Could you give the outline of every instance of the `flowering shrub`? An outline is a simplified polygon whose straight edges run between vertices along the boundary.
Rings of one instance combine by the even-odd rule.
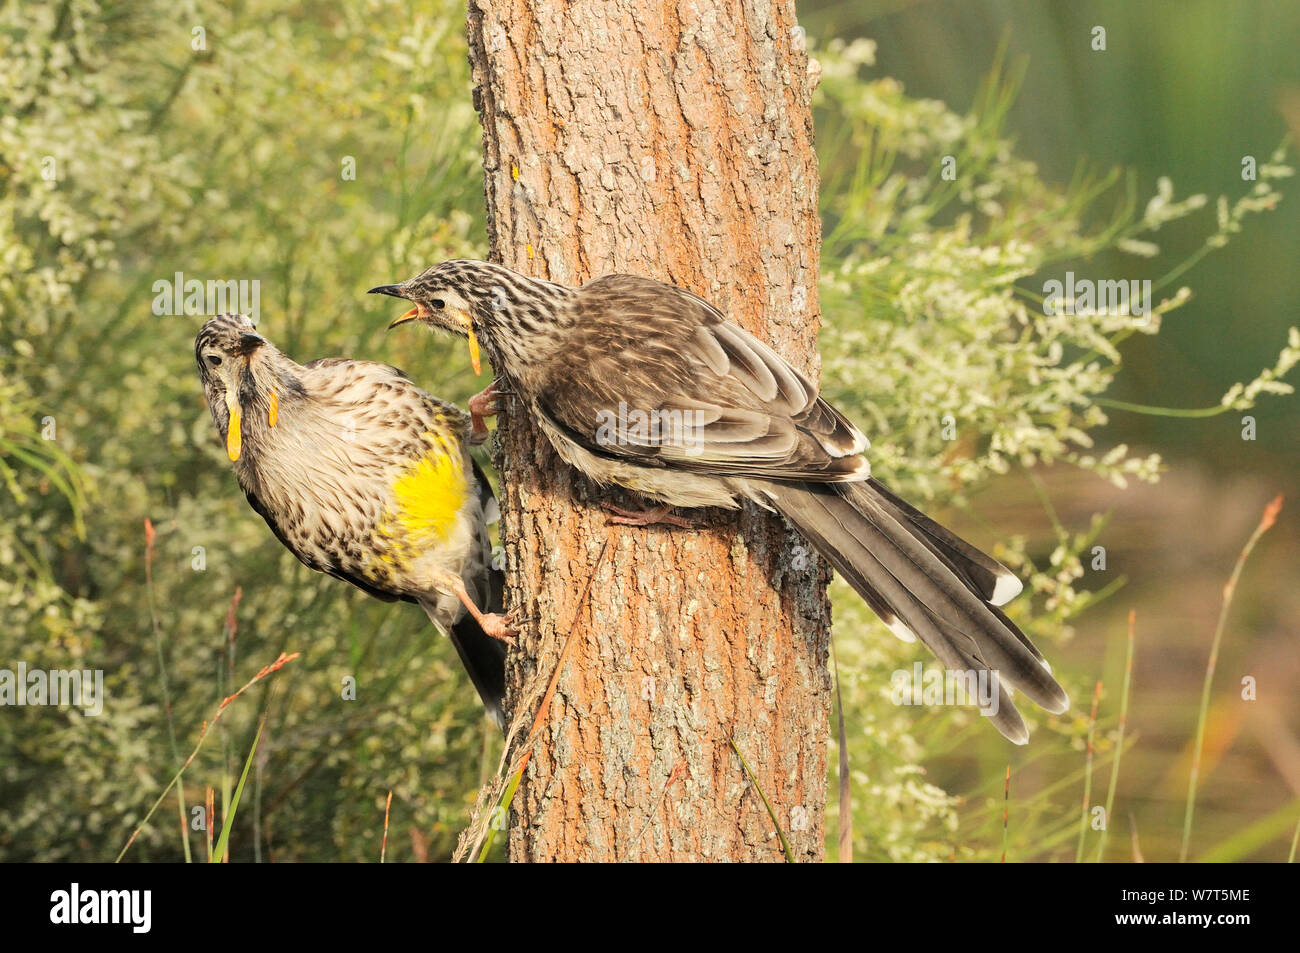
[[[415,335],[378,344],[388,309],[361,294],[380,277],[409,274],[411,263],[484,253],[479,137],[465,60],[462,4],[446,0],[415,6],[387,0],[319,7],[278,0],[248,0],[235,20],[225,4],[70,0],[47,6],[0,4],[0,665],[102,667],[109,699],[100,718],[55,708],[0,711],[0,860],[113,858],[223,698],[286,649],[303,657],[232,706],[187,775],[177,809],[190,819],[190,849],[201,850],[192,812],[210,786],[222,811],[251,744],[259,709],[270,709],[231,845],[237,859],[375,859],[386,791],[394,790],[390,858],[447,857],[498,743],[449,648],[412,606],[382,604],[300,565],[276,542],[239,494],[200,397],[191,354],[198,315],[154,313],[155,283],[175,277],[259,282],[264,325],[281,349],[301,360],[344,353],[408,364],[428,390],[463,401],[471,384],[444,343]],[[1125,314],[1047,314],[1031,279],[1107,248],[1153,256],[1158,228],[1209,204],[1162,185],[1148,205],[1086,228],[1085,215],[1112,179],[1089,179],[1064,192],[1047,186],[998,132],[1013,85],[995,78],[969,116],[906,95],[894,79],[864,77],[874,49],[864,40],[822,49],[817,119],[823,151],[825,388],[872,435],[875,472],[920,501],[954,498],[1007,469],[1061,460],[1115,481],[1156,479],[1160,461],[1093,444],[1126,335],[1158,333],[1162,318],[1189,298],[1186,288],[1168,286],[1144,324]],[[981,855],[956,833],[958,799],[925,780],[925,761],[982,726],[966,712],[919,713],[888,702],[889,672],[912,657],[837,583],[837,652],[851,741],[858,855],[912,860]],[[998,554],[1028,578],[1035,598],[1017,602],[1018,619],[1037,636],[1057,636],[1090,596],[1074,589],[1095,526],[1061,532],[1048,566],[1032,565],[1019,538]],[[1248,215],[1276,203],[1275,181],[1291,173],[1276,155],[1245,197],[1220,200],[1207,249],[1226,242]],[[1223,397],[1234,411],[1289,388],[1281,379],[1300,356],[1295,331],[1275,367]],[[184,849],[169,807],[157,815],[131,848],[134,859],[179,859]],[[231,625],[225,619],[237,586],[243,591]],[[146,566],[145,518],[156,528]],[[356,700],[344,698],[344,678],[356,679]],[[1077,720],[1055,726],[1074,739]]]

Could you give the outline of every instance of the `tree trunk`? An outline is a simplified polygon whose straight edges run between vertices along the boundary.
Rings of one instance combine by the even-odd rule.
[[[563,464],[513,401],[500,419],[497,440],[510,605],[532,616],[508,662],[510,705],[528,707],[526,727],[538,707],[536,686],[549,680],[567,638],[574,640],[514,804],[508,845],[511,860],[782,860],[777,828],[730,742],[733,737],[799,861],[822,860],[830,683],[826,666],[830,618],[825,571],[781,519],[759,510],[687,512],[697,529],[608,526],[601,501],[640,504],[620,491],[600,489]],[[488,230],[494,259],[524,273],[574,285],[609,272],[641,273],[700,293],[815,378],[819,224],[808,61],[791,0],[469,0],[468,35],[476,105],[482,121]]]

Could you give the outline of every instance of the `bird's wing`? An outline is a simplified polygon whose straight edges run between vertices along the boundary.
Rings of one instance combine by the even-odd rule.
[[[428,430],[447,430],[458,442],[469,434],[470,417],[454,404],[432,396],[416,385],[403,370],[380,362],[335,358],[325,358],[310,362],[303,367],[313,373],[306,377],[308,390],[312,397],[327,402],[338,412],[351,419],[357,429],[387,437],[389,430],[379,426],[392,418],[414,426],[416,433]],[[375,400],[377,391],[384,401]]]
[[[394,438],[395,431],[383,426],[391,417],[405,422],[416,435],[426,431],[446,433],[459,442],[469,430],[469,417],[453,405],[431,396],[415,385],[401,370],[381,363],[340,358],[324,358],[305,364],[303,380],[307,395],[319,406],[329,406],[341,421],[356,428],[344,452],[360,459],[388,459],[389,467],[356,467],[352,473],[358,492],[380,494],[389,490],[394,473],[410,460],[406,454],[413,450]],[[254,510],[261,515],[281,543],[310,568],[344,580],[379,600],[416,602],[416,598],[398,591],[391,591],[322,555],[302,551],[277,523],[272,510],[259,497],[256,486],[245,486],[246,497]]]
[[[380,589],[371,583],[336,566],[320,562],[309,557],[295,547],[279,526],[269,510],[253,492],[246,492],[246,497],[252,508],[262,517],[278,540],[305,565],[314,570],[322,572],[352,584],[369,595],[382,601],[391,602],[399,600],[414,602],[414,598]]]
[[[636,276],[614,275],[584,285],[573,304],[581,341],[534,397],[535,409],[568,438],[595,455],[660,467],[714,474],[834,482],[865,479],[870,471],[862,452],[869,444],[865,436],[819,395],[816,387],[767,345],[730,321],[704,300],[680,288]]]
[[[325,370],[347,364],[359,363],[348,358],[332,357],[316,359],[308,362],[303,365],[304,368],[310,370]]]
[[[499,727],[504,727],[502,708],[505,691],[505,643],[488,635],[470,613],[464,612],[452,625],[444,626],[490,715]],[[460,574],[468,592],[483,612],[504,613],[504,573],[493,565],[493,555],[488,523],[498,518],[499,512],[490,484],[478,463],[471,458],[472,471],[483,518],[479,524],[474,548],[468,556]],[[436,623],[442,626],[436,611],[427,603],[422,603]]]
[[[384,363],[346,358],[333,357],[313,360],[303,365],[306,370],[323,371],[337,370],[340,366],[345,366],[346,371],[375,380],[381,380],[399,384],[408,384],[412,390],[419,390],[405,370]],[[323,379],[329,379],[327,374]]]

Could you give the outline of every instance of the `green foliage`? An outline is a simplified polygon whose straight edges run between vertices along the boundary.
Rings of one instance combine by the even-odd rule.
[[[959,115],[941,103],[908,97],[895,79],[863,77],[875,56],[871,40],[835,41],[816,53],[822,72],[815,117],[821,148],[825,229],[822,284],[824,388],[871,435],[873,472],[917,501],[940,498],[960,503],[992,475],[1054,462],[1070,463],[1124,487],[1128,478],[1155,481],[1161,466],[1157,456],[1135,457],[1124,444],[1097,452],[1093,433],[1108,422],[1103,396],[1122,366],[1119,344],[1133,333],[1156,334],[1165,315],[1190,299],[1190,289],[1179,286],[1142,316],[1102,311],[1048,314],[1041,291],[1044,280],[1109,249],[1150,258],[1160,252],[1150,235],[1210,204],[1203,195],[1176,201],[1167,179],[1140,210],[1131,180],[1081,171],[1065,191],[1047,186],[1032,164],[1017,157],[1000,127],[1017,90],[1018,72],[995,64],[969,115]],[[982,727],[972,712],[896,707],[889,702],[891,672],[924,657],[924,649],[897,643],[847,589],[836,584],[836,632],[851,742],[856,857],[897,860],[998,858],[1002,785],[982,791],[1000,811],[971,810],[924,779],[924,763],[960,750]],[[1082,560],[1105,524],[1099,516],[1082,530],[1061,526],[1044,495],[1055,536],[1045,561],[1034,562],[1025,539],[1013,539],[994,553],[1027,581],[1029,594],[1008,607],[1013,618],[1039,643],[1069,636],[1069,621],[1104,594],[1075,589],[1084,572]],[[1280,197],[1273,182],[1292,174],[1278,152],[1245,196],[1217,201],[1217,219],[1201,250],[1153,284],[1153,299],[1203,254],[1226,243],[1247,215],[1273,208]],[[1040,731],[1033,740],[1035,755],[1058,759],[1052,778],[1074,772],[1087,730],[1086,685],[1067,682],[1075,708],[1060,718],[1026,712],[1031,729],[1045,723],[1060,739]],[[1016,856],[1044,856],[1071,835],[1075,806],[1038,802],[1035,824],[1021,826]],[[1251,383],[1233,385],[1216,410],[1246,410],[1262,393],[1291,393],[1282,378],[1300,359],[1300,333],[1293,329],[1276,365]],[[833,803],[827,843],[834,843]]]
[[[296,563],[243,501],[201,400],[191,354],[200,315],[155,315],[154,282],[186,278],[259,281],[262,325],[297,360],[344,353],[406,365],[429,390],[462,401],[473,385],[451,343],[413,335],[383,338],[392,307],[363,293],[371,285],[408,276],[414,263],[484,253],[478,125],[471,106],[460,3],[247,1],[236,16],[218,2],[67,0],[43,6],[0,4],[0,667],[102,667],[109,700],[99,718],[59,707],[0,711],[0,860],[104,860],[114,857],[225,697],[284,650],[302,658],[234,703],[184,779],[188,806],[214,787],[223,825],[263,708],[267,715],[229,839],[233,860],[377,859],[386,792],[395,792],[389,852],[394,860],[448,856],[499,745],[451,651],[414,606],[382,604]],[[923,501],[1015,467],[1062,459],[1113,480],[1155,478],[1158,461],[1092,448],[1125,335],[1156,332],[1161,315],[1187,299],[1179,288],[1144,328],[1124,316],[1044,316],[1027,280],[1050,266],[1116,247],[1149,254],[1148,233],[1203,204],[1161,192],[1140,215],[1128,192],[1100,225],[1085,226],[1086,213],[1119,184],[1113,177],[1081,177],[1065,194],[1047,187],[998,132],[1014,83],[993,82],[970,117],[906,96],[895,81],[860,76],[872,50],[862,43],[825,49],[817,118],[826,183],[823,299],[827,389],[873,436],[877,473]],[[918,860],[989,856],[1001,834],[983,800],[964,802],[926,779],[926,759],[953,751],[988,729],[971,713],[900,708],[888,702],[889,673],[913,658],[837,583],[837,641],[850,732],[858,857]],[[1038,599],[1017,618],[1036,637],[1056,637],[1089,597],[1072,589],[1092,531],[1061,528],[1046,566],[1035,566],[1022,539],[1000,554],[1026,574]],[[132,846],[129,859],[179,860],[183,848],[169,800]],[[1276,160],[1250,197],[1228,206],[1212,236],[1229,236],[1245,214],[1277,200],[1270,181],[1289,172]],[[164,658],[158,663],[145,584],[145,518],[158,528],[151,569]],[[1051,721],[1065,758],[1086,728],[1075,715]],[[1266,382],[1233,391],[1234,408],[1279,385],[1287,355]],[[965,793],[1000,804],[998,789],[977,778]],[[236,586],[243,588],[233,627],[224,622]],[[956,180],[940,177],[942,156],[956,157]],[[357,678],[357,701],[341,698],[344,677]],[[944,415],[952,415],[960,439],[944,440]],[[1068,838],[1074,807],[1059,807]]]
[[[69,709],[6,709],[0,719],[0,857],[7,859],[110,859],[175,769],[144,587],[144,518],[158,527],[153,573],[178,744],[186,751],[225,695],[283,649],[304,653],[284,678],[231,841],[235,859],[253,858],[253,813],[260,812],[263,858],[356,860],[377,858],[384,795],[394,790],[392,856],[447,855],[473,796],[490,730],[450,648],[415,607],[384,605],[301,566],[276,542],[240,495],[200,397],[191,353],[201,315],[155,315],[153,283],[179,272],[203,280],[259,280],[263,325],[283,349],[303,360],[337,354],[377,357],[420,368],[422,383],[452,399],[466,396],[470,384],[427,338],[382,339],[390,310],[363,295],[378,277],[404,278],[412,262],[483,252],[477,122],[469,100],[460,5],[250,3],[234,19],[225,4],[70,2],[39,8],[0,6],[0,470],[0,657],[5,665],[103,667],[110,701],[97,719]],[[223,745],[210,744],[186,775],[186,802],[201,805],[205,785],[230,795],[265,695],[242,698],[222,721]],[[134,859],[180,859],[175,816],[164,811],[131,848]],[[235,643],[228,653],[223,618],[236,585],[244,587]],[[342,677],[357,678],[357,701],[341,699]],[[46,416],[54,418],[56,440],[39,439]]]

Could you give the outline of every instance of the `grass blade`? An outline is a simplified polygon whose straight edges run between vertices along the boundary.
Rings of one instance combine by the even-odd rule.
[[[392,791],[390,790],[387,796],[384,819],[384,824],[381,845],[381,851],[380,864],[384,863],[386,856],[386,848],[389,826],[389,820],[392,797]]]
[[[761,798],[774,825],[782,846],[787,862],[795,864],[795,861],[791,847],[772,806],[739,748],[734,738],[730,737],[729,741],[741,763],[750,781]]]
[[[1107,793],[1104,818],[1105,822],[1098,845],[1095,861],[1102,862],[1107,838],[1111,824],[1114,801],[1124,746],[1133,664],[1135,652],[1135,612],[1131,610],[1128,619],[1128,637],[1118,730],[1115,752]]]
[[[1285,836],[1286,830],[1290,828],[1292,820],[1300,811],[1300,798],[1296,798],[1242,830],[1236,832],[1198,857],[1197,863],[1231,863],[1243,861],[1271,843]]]
[[[586,603],[588,592],[595,575],[603,563],[609,544],[607,539],[603,544],[576,604],[572,620],[567,628],[568,633],[547,688],[529,731],[527,742],[509,783],[498,802],[491,810],[492,820],[488,824],[476,853],[471,850],[470,855],[478,863],[484,863],[495,840],[496,818],[506,816],[531,756],[532,746],[539,734],[547,714],[570,650],[573,644],[572,631],[576,627],[578,616]]]
[[[165,717],[172,763],[179,763],[180,759],[172,713],[172,705],[160,622],[157,611],[152,574],[156,533],[151,520],[146,517],[144,521],[145,543],[145,577],[147,598],[152,631],[158,662],[160,684],[163,696]],[[188,815],[183,785],[177,785],[177,804],[184,859],[187,864],[192,861],[188,824]]]
[[[1084,790],[1079,827],[1075,863],[1081,863],[1083,859],[1086,835],[1088,828],[1089,813],[1091,798],[1094,740],[1097,717],[1097,711],[1103,683],[1099,680],[1096,684],[1090,713],[1086,747],[1086,754],[1084,778]]]
[[[1267,530],[1273,526],[1282,507],[1284,497],[1280,494],[1266,506],[1259,523],[1243,548],[1223,592],[1223,599],[1213,639],[1202,690],[1188,791],[1179,861],[1186,862],[1189,852],[1202,753],[1213,679],[1229,608],[1245,563],[1258,541]]]
[[[213,832],[215,825],[215,808],[214,789],[210,785],[205,787],[205,801],[206,821],[205,826],[206,862],[211,864],[214,853]]]
[[[838,663],[834,647],[834,639],[832,634],[831,647],[835,681],[838,735],[838,817],[839,827],[837,857],[839,863],[853,863],[853,826],[849,763],[843,703],[838,672]]]
[[[1000,863],[1006,863],[1009,826],[1009,811],[1010,773],[1010,764],[1006,766],[1004,786],[1004,806],[1002,830],[1002,849]]]
[[[1140,847],[1139,839],[1136,821],[1131,812],[1128,814],[1129,820],[1132,861],[1135,863],[1145,863],[1145,858]]]
[[[266,720],[265,715],[260,722],[243,769],[226,814],[222,832],[216,846],[215,852],[209,860],[213,863],[225,862],[227,856],[228,844],[243,790],[249,774]]]
[[[277,671],[289,662],[299,658],[300,652],[289,654],[281,654],[276,661],[266,666],[236,692],[223,700],[211,722],[206,722],[202,725],[197,743],[184,763],[169,782],[132,833],[114,861],[119,862],[170,791],[180,780],[184,772],[193,762],[201,749],[210,729],[218,722],[230,704],[256,683]],[[211,828],[211,813],[207,821]]]

